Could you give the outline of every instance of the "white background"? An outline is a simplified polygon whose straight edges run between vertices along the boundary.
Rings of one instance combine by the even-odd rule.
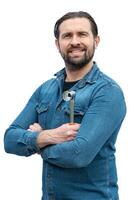
[[[20,112],[35,89],[43,82],[51,77],[58,70],[62,68],[64,64],[54,44],[53,27],[56,20],[68,11],[76,11],[81,10],[88,11],[95,19],[99,28],[99,34],[101,38],[101,42],[96,52],[95,59],[102,70],[116,80],[121,86],[124,91],[128,108],[127,115],[119,134],[116,146],[117,148],[117,167],[118,169],[120,200],[134,200],[133,186],[134,174],[133,154],[134,150],[133,121],[133,105],[134,99],[133,90],[134,81],[133,72],[134,62],[133,58],[134,34],[133,21],[134,17],[132,0],[86,0],[80,1],[66,0],[45,0],[1,0],[0,3],[0,200],[39,200],[41,197],[41,185],[42,161],[40,157],[35,155],[28,158],[11,155],[5,153],[3,147],[3,141],[4,131]]]

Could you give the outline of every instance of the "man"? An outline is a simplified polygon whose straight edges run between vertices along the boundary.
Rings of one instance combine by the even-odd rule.
[[[4,143],[6,152],[16,154],[22,156],[29,156],[35,153],[39,153],[43,160],[43,195],[42,200],[119,200],[118,193],[117,177],[115,159],[115,144],[118,133],[126,113],[126,107],[124,97],[121,89],[116,82],[101,72],[97,65],[93,60],[95,49],[98,45],[100,40],[97,26],[94,20],[87,12],[75,12],[67,13],[56,22],[54,32],[56,39],[56,45],[65,63],[65,68],[59,71],[52,79],[47,81],[38,88],[33,94],[25,108],[7,130],[5,134]],[[73,115],[73,103],[70,110],[71,100],[74,104],[74,119],[70,122],[70,115]]]

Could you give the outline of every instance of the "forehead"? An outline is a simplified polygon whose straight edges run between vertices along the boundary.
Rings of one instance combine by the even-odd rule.
[[[76,18],[68,19],[62,22],[59,27],[60,34],[67,32],[83,31],[91,32],[91,25],[88,19],[87,19],[83,17],[81,18]]]

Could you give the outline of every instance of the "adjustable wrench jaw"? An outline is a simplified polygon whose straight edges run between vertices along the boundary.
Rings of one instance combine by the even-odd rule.
[[[75,91],[65,91],[63,94],[63,99],[66,101],[71,101],[69,100],[74,99],[75,93]]]

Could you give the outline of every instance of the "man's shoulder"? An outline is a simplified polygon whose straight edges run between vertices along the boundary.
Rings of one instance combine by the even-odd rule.
[[[99,81],[103,83],[104,85],[111,86],[111,87],[114,86],[115,88],[115,86],[121,90],[122,90],[119,83],[114,79],[110,76],[104,73],[105,72],[100,72],[100,77]]]
[[[119,83],[117,82],[119,81],[117,81],[106,73],[101,70],[100,69],[96,64],[96,69],[97,69],[95,73],[95,76],[93,77],[96,77],[94,83],[96,84],[93,84],[94,91],[100,92],[103,91],[107,92],[105,91],[111,92],[113,90],[117,92],[118,94],[118,92],[123,93],[123,91]]]
[[[45,90],[43,89],[47,90],[48,89],[49,91],[50,87],[55,86],[56,86],[57,82],[56,77],[54,77],[45,81],[39,86],[40,90]]]

